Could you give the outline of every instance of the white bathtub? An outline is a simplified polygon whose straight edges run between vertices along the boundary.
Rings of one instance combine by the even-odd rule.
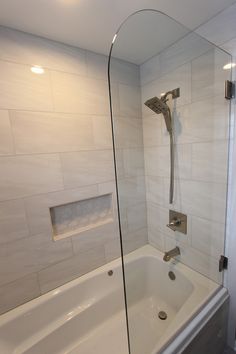
[[[121,260],[116,260],[110,263],[5,314],[0,317],[0,354],[6,354],[128,354],[126,327],[122,281]],[[227,291],[219,288],[217,284],[181,264],[166,263],[162,261],[163,254],[152,247],[147,245],[127,255],[125,260],[130,333],[131,353],[135,354],[178,353],[198,331],[204,323],[227,297]],[[193,320],[184,329],[184,326],[193,316],[210,298],[211,300]],[[165,321],[158,319],[158,313],[161,309],[169,315]],[[174,281],[169,279],[168,273],[171,269],[177,277]],[[109,276],[108,271],[113,269],[113,275]]]

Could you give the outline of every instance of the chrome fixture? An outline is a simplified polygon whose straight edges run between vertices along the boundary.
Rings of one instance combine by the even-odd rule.
[[[175,90],[169,91],[162,95],[161,94],[161,98],[155,97],[152,98],[146,101],[145,104],[148,107],[157,114],[163,114],[165,121],[166,127],[170,137],[170,184],[169,199],[169,203],[172,204],[173,203],[174,187],[174,149],[173,130],[172,117],[170,109],[168,105],[167,106],[167,101],[169,100],[168,96],[169,96],[173,99],[180,97],[180,90],[181,89],[177,88]]]
[[[167,313],[164,311],[160,311],[158,314],[159,319],[164,320],[168,319],[167,318]]]
[[[165,225],[174,231],[176,231],[180,232],[184,234],[187,234],[187,215],[181,213],[173,210],[170,210],[169,213],[169,224]]]
[[[169,271],[168,275],[171,280],[174,281],[176,278],[175,273],[173,271]]]
[[[166,251],[163,257],[163,260],[166,262],[170,261],[171,259],[172,258],[176,256],[180,255],[180,250],[178,246],[173,249],[167,252]]]

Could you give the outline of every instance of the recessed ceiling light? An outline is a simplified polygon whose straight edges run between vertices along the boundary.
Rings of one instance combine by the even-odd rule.
[[[32,68],[31,66],[31,71],[36,74],[43,74],[44,73],[44,69],[40,66],[33,66]]]
[[[234,62],[230,63],[229,63],[223,66],[224,71],[225,70],[228,70],[235,67],[236,65],[236,63],[232,63]]]

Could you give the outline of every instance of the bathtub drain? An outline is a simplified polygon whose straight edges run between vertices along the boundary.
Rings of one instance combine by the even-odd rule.
[[[162,311],[161,310],[158,314],[158,317],[162,320],[166,320],[167,319],[167,315],[166,312]]]

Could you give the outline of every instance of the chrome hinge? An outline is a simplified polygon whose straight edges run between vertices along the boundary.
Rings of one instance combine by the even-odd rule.
[[[235,97],[235,82],[227,80],[225,82],[225,98],[229,100]]]
[[[222,255],[220,256],[219,265],[219,272],[223,272],[222,271],[227,269],[228,267],[228,258],[226,256]]]

